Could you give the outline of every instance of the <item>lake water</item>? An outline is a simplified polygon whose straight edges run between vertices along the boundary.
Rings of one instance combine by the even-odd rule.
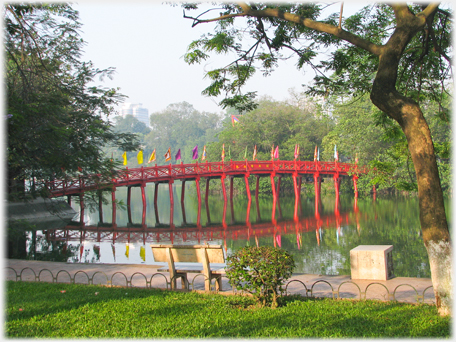
[[[174,226],[170,227],[170,204],[167,184],[159,185],[157,207],[154,207],[154,185],[148,185],[145,192],[147,203],[145,219],[145,227],[141,225],[143,219],[142,204],[140,188],[131,188],[131,214],[125,208],[116,210],[116,228],[111,228],[112,216],[111,204],[103,205],[103,224],[98,211],[85,211],[85,229],[68,229],[28,232],[26,246],[28,259],[68,261],[75,263],[111,263],[154,264],[150,244],[162,243],[189,244],[209,243],[222,245],[228,254],[248,245],[277,246],[287,250],[294,256],[297,267],[294,272],[328,275],[350,275],[350,250],[360,245],[393,245],[393,263],[395,277],[430,277],[428,258],[420,232],[418,202],[417,197],[366,197],[358,199],[356,205],[352,194],[341,194],[340,205],[336,207],[334,193],[323,194],[316,211],[314,196],[302,194],[297,219],[294,219],[294,195],[281,196],[273,214],[272,195],[259,196],[258,202],[253,194],[249,209],[247,196],[243,195],[235,196],[225,207],[222,195],[210,195],[206,205],[203,192],[200,213],[200,226],[198,226],[198,203],[195,187],[187,183],[183,207],[181,203],[181,184],[177,181],[174,185],[174,199],[173,220]],[[117,188],[116,199],[127,202],[127,188]],[[73,201],[72,206],[78,212],[80,207]]]

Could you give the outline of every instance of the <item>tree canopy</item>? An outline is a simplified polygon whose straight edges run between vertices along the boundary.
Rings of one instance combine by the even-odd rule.
[[[105,119],[114,112],[114,106],[125,98],[117,90],[94,85],[99,78],[112,77],[114,69],[97,69],[89,62],[80,61],[84,44],[78,33],[81,26],[78,20],[78,13],[67,4],[37,4],[4,4],[5,66],[6,103],[8,142],[7,149],[9,191],[10,197],[22,197],[24,192],[24,180],[29,179],[45,180],[84,173],[94,173],[109,174],[115,165],[103,153],[101,147],[109,144],[121,146],[127,149],[137,148],[135,136],[129,133],[116,133]]]

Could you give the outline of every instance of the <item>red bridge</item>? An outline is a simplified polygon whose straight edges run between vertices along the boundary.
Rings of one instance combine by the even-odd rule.
[[[256,196],[258,196],[259,177],[270,176],[274,204],[277,200],[280,187],[281,177],[289,175],[293,177],[295,200],[295,216],[297,216],[297,208],[303,175],[312,176],[315,186],[315,194],[318,199],[320,195],[322,177],[332,177],[334,180],[336,196],[336,202],[339,195],[339,188],[341,177],[349,177],[353,178],[355,198],[358,198],[357,180],[360,175],[368,172],[367,167],[355,164],[332,162],[308,161],[269,161],[243,161],[213,162],[186,164],[176,164],[128,169],[116,170],[113,179],[106,181],[101,180],[101,175],[81,176],[77,178],[50,181],[45,184],[51,197],[68,196],[70,202],[72,196],[76,195],[80,196],[81,210],[81,219],[82,221],[84,208],[82,199],[85,191],[95,190],[111,190],[112,198],[114,204],[116,187],[124,186],[128,187],[127,206],[130,207],[130,199],[131,187],[141,187],[141,191],[143,203],[143,222],[145,217],[146,208],[145,187],[147,183],[155,183],[155,192],[154,203],[156,208],[158,190],[159,183],[168,183],[171,206],[170,221],[172,226],[173,208],[174,204],[172,186],[175,180],[181,180],[183,184],[181,200],[183,204],[185,186],[185,182],[189,180],[195,180],[198,198],[198,208],[200,212],[201,198],[199,182],[201,178],[206,178],[206,202],[208,196],[210,179],[221,179],[223,194],[226,206],[227,197],[224,179],[228,177],[230,181],[230,199],[233,194],[233,178],[244,177],[248,199],[251,200],[250,189],[248,179],[251,175],[256,176]],[[113,223],[115,226],[115,206],[113,206]],[[274,179],[277,175],[278,179],[276,187]]]

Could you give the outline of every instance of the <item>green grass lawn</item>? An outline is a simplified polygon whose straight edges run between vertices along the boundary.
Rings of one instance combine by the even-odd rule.
[[[133,288],[104,287],[88,285],[37,282],[19,282],[7,281],[5,333],[7,337],[74,338],[78,337],[115,338],[238,338],[247,337],[251,338],[344,337],[450,337],[450,317],[440,318],[435,307],[428,305],[414,305],[392,302],[315,299],[292,297],[282,299],[282,306],[276,309],[253,307],[251,298],[191,292],[178,292]]]

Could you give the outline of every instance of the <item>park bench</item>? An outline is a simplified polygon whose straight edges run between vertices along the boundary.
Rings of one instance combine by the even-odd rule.
[[[215,278],[215,290],[222,290],[222,285],[221,278],[225,271],[225,265],[210,265],[213,264],[225,264],[225,259],[222,247],[221,245],[149,245],[151,246],[155,262],[165,262],[169,265],[158,269],[158,272],[170,272],[170,277],[171,289],[176,289],[176,282],[177,278],[181,278],[182,284],[182,288],[188,289],[189,285],[187,273],[203,273],[205,280],[205,291],[211,291],[211,280]],[[197,265],[184,265],[181,263],[192,263]]]

